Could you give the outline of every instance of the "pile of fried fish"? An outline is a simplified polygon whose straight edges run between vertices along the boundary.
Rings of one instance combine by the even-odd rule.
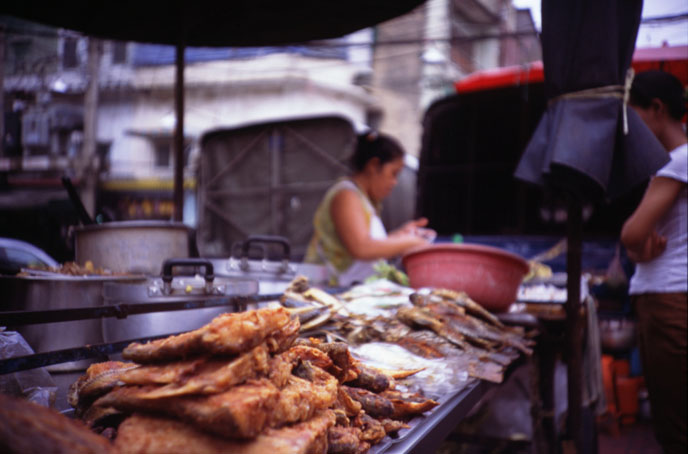
[[[386,436],[405,427],[409,418],[430,410],[439,404],[421,395],[396,390],[394,373],[366,366],[352,357],[345,342],[324,342],[316,338],[299,338],[300,320],[283,307],[270,307],[245,312],[223,314],[197,330],[146,343],[132,343],[123,352],[124,361],[112,361],[91,365],[80,379],[71,386],[68,398],[78,417],[92,428],[113,439],[114,451],[121,453],[168,453],[181,451],[199,453],[364,453]]]

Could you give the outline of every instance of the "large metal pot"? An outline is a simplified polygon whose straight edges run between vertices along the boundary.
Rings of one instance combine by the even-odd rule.
[[[168,259],[163,265],[162,277],[150,277],[142,282],[130,283],[107,283],[103,289],[104,304],[109,305],[123,303],[131,304],[146,303],[195,302],[208,301],[222,303],[226,301],[232,296],[249,296],[258,294],[258,281],[246,279],[231,279],[214,276],[214,267],[209,260],[190,258],[185,259]],[[214,307],[150,313],[129,316],[123,319],[106,318],[101,321],[104,342],[116,342],[146,337],[179,333],[196,329],[208,323],[221,313],[232,312],[239,308],[235,305],[224,305]],[[204,275],[179,276],[173,274],[173,268],[185,271],[197,267],[204,267]]]
[[[32,311],[100,307],[103,300],[102,293],[104,282],[131,282],[137,278],[129,277],[97,276],[73,276],[56,274],[52,276],[0,276],[0,294],[2,298],[3,310]],[[103,343],[101,319],[84,320],[19,326],[11,327],[22,335],[36,353],[79,347],[89,344]],[[53,365],[48,368],[54,371],[83,370],[94,360],[84,360]]]
[[[118,221],[84,226],[75,228],[75,259],[77,263],[83,264],[90,260],[96,267],[100,267],[117,272],[122,272],[152,275],[159,275],[161,271],[160,266],[168,258],[189,256],[189,237],[191,229],[182,223],[163,221]]]

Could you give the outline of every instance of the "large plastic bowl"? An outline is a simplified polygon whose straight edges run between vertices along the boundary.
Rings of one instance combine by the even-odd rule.
[[[412,250],[403,256],[402,262],[409,277],[410,286],[414,288],[431,287],[464,291],[474,300],[492,312],[504,312],[515,301],[519,286],[529,270],[529,265],[522,257],[495,247],[473,244],[463,244],[439,243]]]

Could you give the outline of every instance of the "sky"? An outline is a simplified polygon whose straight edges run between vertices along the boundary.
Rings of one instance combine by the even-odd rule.
[[[684,19],[679,21],[659,24],[641,24],[636,43],[636,48],[647,47],[657,47],[662,45],[665,40],[670,45],[684,45],[688,44],[688,19]],[[643,6],[642,18],[673,15],[681,13],[688,13],[688,0],[645,0]],[[541,20],[540,15],[540,0],[513,0],[514,7],[523,8],[530,8],[537,28],[539,29]]]

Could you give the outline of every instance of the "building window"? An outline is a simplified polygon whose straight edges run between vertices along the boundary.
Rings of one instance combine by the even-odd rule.
[[[154,140],[155,153],[154,160],[154,166],[162,168],[168,168],[172,166],[174,162],[174,145],[173,138],[167,139],[158,139]],[[190,165],[189,164],[192,147],[190,141],[185,141],[183,153],[184,166]]]
[[[169,167],[171,160],[171,151],[170,142],[166,141],[157,141],[155,145],[155,167]]]
[[[77,45],[77,39],[70,37],[65,37],[63,43],[63,51],[62,58],[63,68],[75,68],[78,66]]]
[[[127,57],[127,42],[116,41],[112,43],[112,64],[121,64],[126,63]]]

